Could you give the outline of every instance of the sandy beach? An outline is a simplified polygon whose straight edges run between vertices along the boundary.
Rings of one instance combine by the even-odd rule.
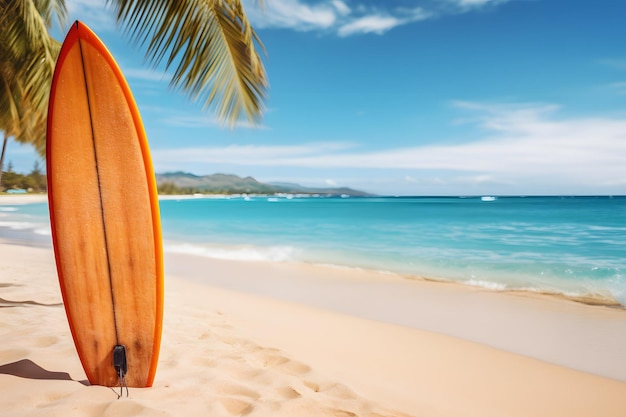
[[[0,408],[3,416],[239,416],[593,416],[623,416],[626,391],[626,310],[587,305],[553,297],[489,291],[460,285],[418,281],[372,271],[290,263],[225,261],[167,253],[164,329],[161,354],[154,386],[148,389],[130,389],[129,398],[116,399],[118,390],[88,385],[73,345],[60,296],[52,249],[0,243],[0,333],[3,342],[0,352]],[[16,204],[15,196],[0,197],[0,203]]]

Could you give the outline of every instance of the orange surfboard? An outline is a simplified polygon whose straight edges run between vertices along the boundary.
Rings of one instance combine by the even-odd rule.
[[[77,20],[68,32],[57,61],[50,96],[47,133],[47,160],[48,194],[53,243],[61,291],[71,331],[82,364],[91,385],[147,387],[152,385],[157,365],[161,336],[163,308],[163,266],[161,232],[156,183],[145,132],[132,94],[118,66],[104,45],[88,27]]]

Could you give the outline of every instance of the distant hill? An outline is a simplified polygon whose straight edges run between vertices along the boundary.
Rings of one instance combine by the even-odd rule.
[[[365,192],[345,187],[331,188],[313,188],[291,183],[262,183],[251,177],[242,178],[236,175],[224,174],[216,174],[201,176],[183,172],[156,174],[156,180],[160,194],[190,194],[194,193],[217,194],[276,194],[280,193],[303,194],[341,195],[358,196],[365,196],[372,195]]]

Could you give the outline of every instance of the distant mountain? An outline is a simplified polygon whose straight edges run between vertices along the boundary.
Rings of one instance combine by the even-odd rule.
[[[216,174],[201,176],[183,172],[156,174],[156,179],[160,194],[188,194],[195,193],[218,194],[275,194],[279,193],[302,194],[365,196],[372,195],[365,192],[345,187],[331,188],[318,188],[306,187],[292,183],[262,183],[251,177],[242,178],[236,175],[224,174]]]
[[[276,182],[274,183],[269,183],[282,193],[301,194],[326,194],[339,195],[362,196],[372,196],[372,194],[346,187],[327,188],[307,187],[294,183]]]

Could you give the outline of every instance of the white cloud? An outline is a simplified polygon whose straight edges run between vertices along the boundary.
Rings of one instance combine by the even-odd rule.
[[[198,162],[203,163],[223,163],[237,165],[282,166],[297,166],[297,161],[303,158],[323,158],[328,155],[332,155],[350,148],[354,145],[343,143],[335,143],[322,142],[299,145],[232,145],[224,147],[201,147],[152,150],[154,160],[162,159],[172,163]]]
[[[374,12],[358,18],[353,19],[347,23],[343,24],[337,31],[339,36],[348,36],[358,34],[374,33],[380,35],[396,27],[408,24],[412,22],[429,19],[435,15],[419,7],[414,9],[406,9],[404,8],[396,10],[393,15],[382,12]]]
[[[346,15],[350,14],[351,10],[343,1],[339,0],[333,0],[332,3],[333,5],[336,9],[338,13],[342,15]]]
[[[396,27],[419,21],[437,17],[448,14],[454,14],[463,13],[489,5],[494,5],[504,3],[511,0],[452,0],[431,2],[429,8],[421,7],[408,8],[399,5],[395,7],[391,1],[382,2],[376,6],[368,6],[353,0],[349,5],[341,0],[286,0],[267,2],[262,9],[252,0],[244,0],[248,16],[256,28],[285,28],[300,31],[319,31],[333,33],[343,36],[347,36],[371,33],[381,35]]]
[[[511,0],[450,0],[451,2],[459,7],[466,9],[471,8],[475,8],[482,7],[490,5],[495,5],[503,3],[510,1]]]
[[[280,28],[301,31],[318,31],[335,33],[341,36],[347,36],[371,33],[381,35],[396,27],[448,14],[464,13],[490,5],[497,5],[511,0],[442,0],[431,2],[429,8],[419,7],[409,8],[393,5],[393,1],[382,2],[375,7],[366,5],[357,0],[349,2],[342,0],[282,0],[266,1],[261,8],[256,0],[243,0],[246,12],[255,28]],[[69,13],[70,21],[81,20],[96,31],[118,31],[112,9],[102,0],[67,0],[66,5]],[[605,60],[608,65],[619,64],[621,60]]]
[[[388,16],[380,16],[370,15],[354,20],[349,23],[344,25],[337,31],[340,36],[347,36],[359,33],[363,34],[368,33],[372,33],[381,34],[401,24],[400,20],[394,17]]]
[[[255,145],[206,148],[159,150],[153,153],[155,161],[166,160],[170,163],[187,164],[191,162],[273,167],[290,167],[320,169],[351,169],[404,171],[400,178],[410,181],[421,178],[422,174],[440,172],[435,176],[457,184],[568,184],[572,186],[618,186],[626,177],[626,119],[611,117],[583,118],[557,118],[558,106],[537,104],[487,104],[457,101],[454,106],[472,115],[470,128],[477,128],[484,133],[480,140],[452,145],[446,144],[383,149],[374,151],[361,150],[353,144],[341,143],[315,143],[293,146],[269,146]]]
[[[269,27],[280,28],[288,28],[300,31],[305,31],[326,29],[332,26],[336,21],[339,15],[349,12],[345,3],[339,1],[330,3],[326,2],[310,5],[300,0],[279,0],[265,3],[264,7],[260,8],[254,1],[244,1],[246,13],[256,28],[265,28]]]

